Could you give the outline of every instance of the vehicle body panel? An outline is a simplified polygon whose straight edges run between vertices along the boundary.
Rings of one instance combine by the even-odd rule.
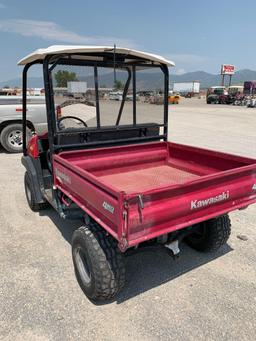
[[[36,131],[39,135],[43,134],[47,132],[47,128],[46,109],[44,96],[42,99],[36,96],[34,98],[28,97],[27,112],[27,121],[30,121],[33,125]],[[6,122],[11,123],[11,121],[17,122],[18,121],[22,121],[22,101],[21,97],[17,96],[4,96],[0,98],[0,125]]]
[[[120,248],[124,251],[129,247],[149,239],[198,223],[234,210],[244,208],[250,204],[256,202],[256,160],[231,155],[167,142],[158,142],[139,145],[102,148],[90,150],[63,152],[58,155],[54,155],[54,185],[59,189],[92,217],[119,241]]]

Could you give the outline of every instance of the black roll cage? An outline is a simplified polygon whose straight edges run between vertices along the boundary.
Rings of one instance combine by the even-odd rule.
[[[134,143],[143,141],[147,142],[161,140],[167,141],[168,135],[168,103],[169,81],[169,71],[167,65],[163,64],[154,64],[137,57],[133,60],[125,63],[123,55],[115,55],[115,60],[113,65],[113,54],[105,53],[101,54],[104,60],[94,60],[82,59],[82,57],[90,58],[96,54],[75,54],[55,55],[51,54],[46,56],[43,61],[35,61],[24,66],[22,77],[22,83],[23,89],[22,93],[23,113],[23,154],[27,155],[26,137],[27,117],[27,74],[30,67],[36,64],[43,64],[43,70],[48,131],[48,135],[50,154],[60,150],[74,149],[86,147],[95,147],[111,145],[119,143]],[[94,67],[95,96],[96,102],[96,114],[97,128],[88,128],[80,130],[75,130],[75,134],[84,134],[85,136],[91,132],[108,132],[120,130],[133,130],[140,129],[142,130],[146,128],[146,124],[137,124],[136,101],[136,68],[160,68],[164,75],[164,124],[156,124],[154,126],[163,127],[163,133],[156,136],[143,136],[142,133],[140,137],[132,138],[127,138],[95,142],[89,142],[76,144],[62,145],[57,143],[57,139],[58,135],[70,134],[70,132],[58,132],[56,129],[56,120],[52,81],[52,76],[51,72],[57,64],[67,65],[90,66]],[[106,67],[126,69],[128,73],[128,77],[124,87],[123,96],[115,126],[105,127],[101,127],[100,122],[99,92],[98,90],[98,67]],[[119,125],[123,110],[127,94],[131,80],[133,85],[133,125]],[[95,55],[100,56],[100,54]]]

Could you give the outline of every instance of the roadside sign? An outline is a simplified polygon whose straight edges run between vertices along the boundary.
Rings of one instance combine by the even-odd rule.
[[[234,65],[227,64],[223,64],[221,67],[221,75],[233,75],[235,73],[235,69]]]

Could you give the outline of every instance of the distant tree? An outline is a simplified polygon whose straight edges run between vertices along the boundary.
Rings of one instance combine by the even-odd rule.
[[[122,90],[124,88],[124,84],[121,82],[123,81],[117,80],[114,82],[114,89],[117,90]]]
[[[10,86],[9,85],[5,85],[4,88],[6,89],[10,89]]]
[[[107,88],[106,84],[104,84],[100,87],[103,88]]]
[[[77,78],[76,73],[67,71],[65,70],[60,70],[55,74],[56,86],[59,87],[67,87],[67,83],[71,81],[75,81],[79,80]]]

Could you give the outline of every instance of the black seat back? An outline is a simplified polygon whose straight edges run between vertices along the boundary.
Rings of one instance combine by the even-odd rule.
[[[79,131],[75,130],[63,131],[57,135],[57,145],[62,146],[68,146],[80,144],[86,147],[86,144],[90,145],[91,144],[97,145],[97,143],[104,142],[108,141],[111,142],[107,145],[126,144],[133,143],[134,139],[136,139],[136,143],[140,143],[140,138],[142,142],[146,140],[142,138],[157,137],[153,140],[156,140],[158,136],[160,141],[159,130],[160,130],[158,125],[153,123],[140,125],[134,126],[121,126],[117,129],[109,128],[90,130]]]

